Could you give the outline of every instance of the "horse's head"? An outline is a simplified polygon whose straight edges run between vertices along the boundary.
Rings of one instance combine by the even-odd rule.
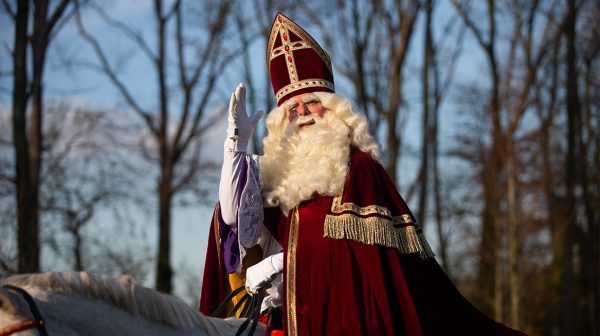
[[[35,335],[34,331],[35,325],[29,305],[23,296],[8,288],[4,287],[0,287],[0,335],[9,335],[18,331],[23,331],[18,335]]]
[[[22,318],[26,312],[27,304],[24,299],[6,288],[0,286],[0,328],[8,322],[5,322],[9,319]]]

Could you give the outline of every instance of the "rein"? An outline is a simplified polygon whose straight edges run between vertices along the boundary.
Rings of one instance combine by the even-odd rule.
[[[261,305],[264,297],[264,291],[260,291],[259,293],[252,295],[245,293],[245,294],[234,307],[232,311],[226,317],[231,317],[244,305],[240,314],[240,318],[246,318],[236,333],[236,336],[242,335],[243,331],[250,326],[248,333],[248,335],[253,335],[256,329],[259,319]],[[244,285],[232,291],[212,314],[213,317],[218,317],[221,313],[237,294],[245,290]]]
[[[0,329],[0,336],[8,336],[21,331],[32,329],[36,328],[41,336],[48,336],[44,321],[38,308],[33,299],[29,293],[23,289],[15,286],[9,285],[4,285],[3,287],[18,293],[20,295],[26,300],[33,315],[35,319],[23,320],[18,322],[7,327]]]

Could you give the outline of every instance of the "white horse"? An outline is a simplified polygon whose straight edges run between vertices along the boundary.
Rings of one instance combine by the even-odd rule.
[[[107,335],[111,336],[124,335],[235,335],[244,320],[235,318],[221,319],[204,316],[175,297],[157,292],[136,284],[130,276],[124,276],[118,279],[111,279],[101,276],[94,276],[84,272],[67,272],[63,273],[48,273],[12,276],[0,281],[0,336],[15,335],[44,335],[44,327],[48,336],[91,335]],[[256,335],[264,335],[265,329],[259,324]],[[33,304],[26,301],[27,294],[33,298]],[[39,319],[43,319],[43,327],[39,326]],[[35,316],[36,307],[41,317]],[[19,292],[18,288],[24,289],[26,293]]]

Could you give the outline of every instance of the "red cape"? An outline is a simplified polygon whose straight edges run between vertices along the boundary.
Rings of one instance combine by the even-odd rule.
[[[461,295],[437,263],[410,211],[382,166],[364,152],[352,150],[349,170],[342,197],[317,197],[300,203],[297,208],[284,215],[278,208],[265,208],[265,223],[284,249],[285,268],[284,275],[284,326],[288,335],[443,335],[524,335],[486,317]],[[218,270],[218,262],[208,260],[209,256],[218,258],[218,253],[208,251],[200,311],[220,292],[222,270]],[[211,290],[205,286],[215,286]]]

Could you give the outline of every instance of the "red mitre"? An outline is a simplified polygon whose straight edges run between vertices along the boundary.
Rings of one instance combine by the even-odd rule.
[[[271,28],[267,48],[267,66],[278,106],[291,97],[303,93],[319,91],[334,92],[334,85],[331,61],[329,56],[309,34],[293,21],[279,12],[276,16]]]

